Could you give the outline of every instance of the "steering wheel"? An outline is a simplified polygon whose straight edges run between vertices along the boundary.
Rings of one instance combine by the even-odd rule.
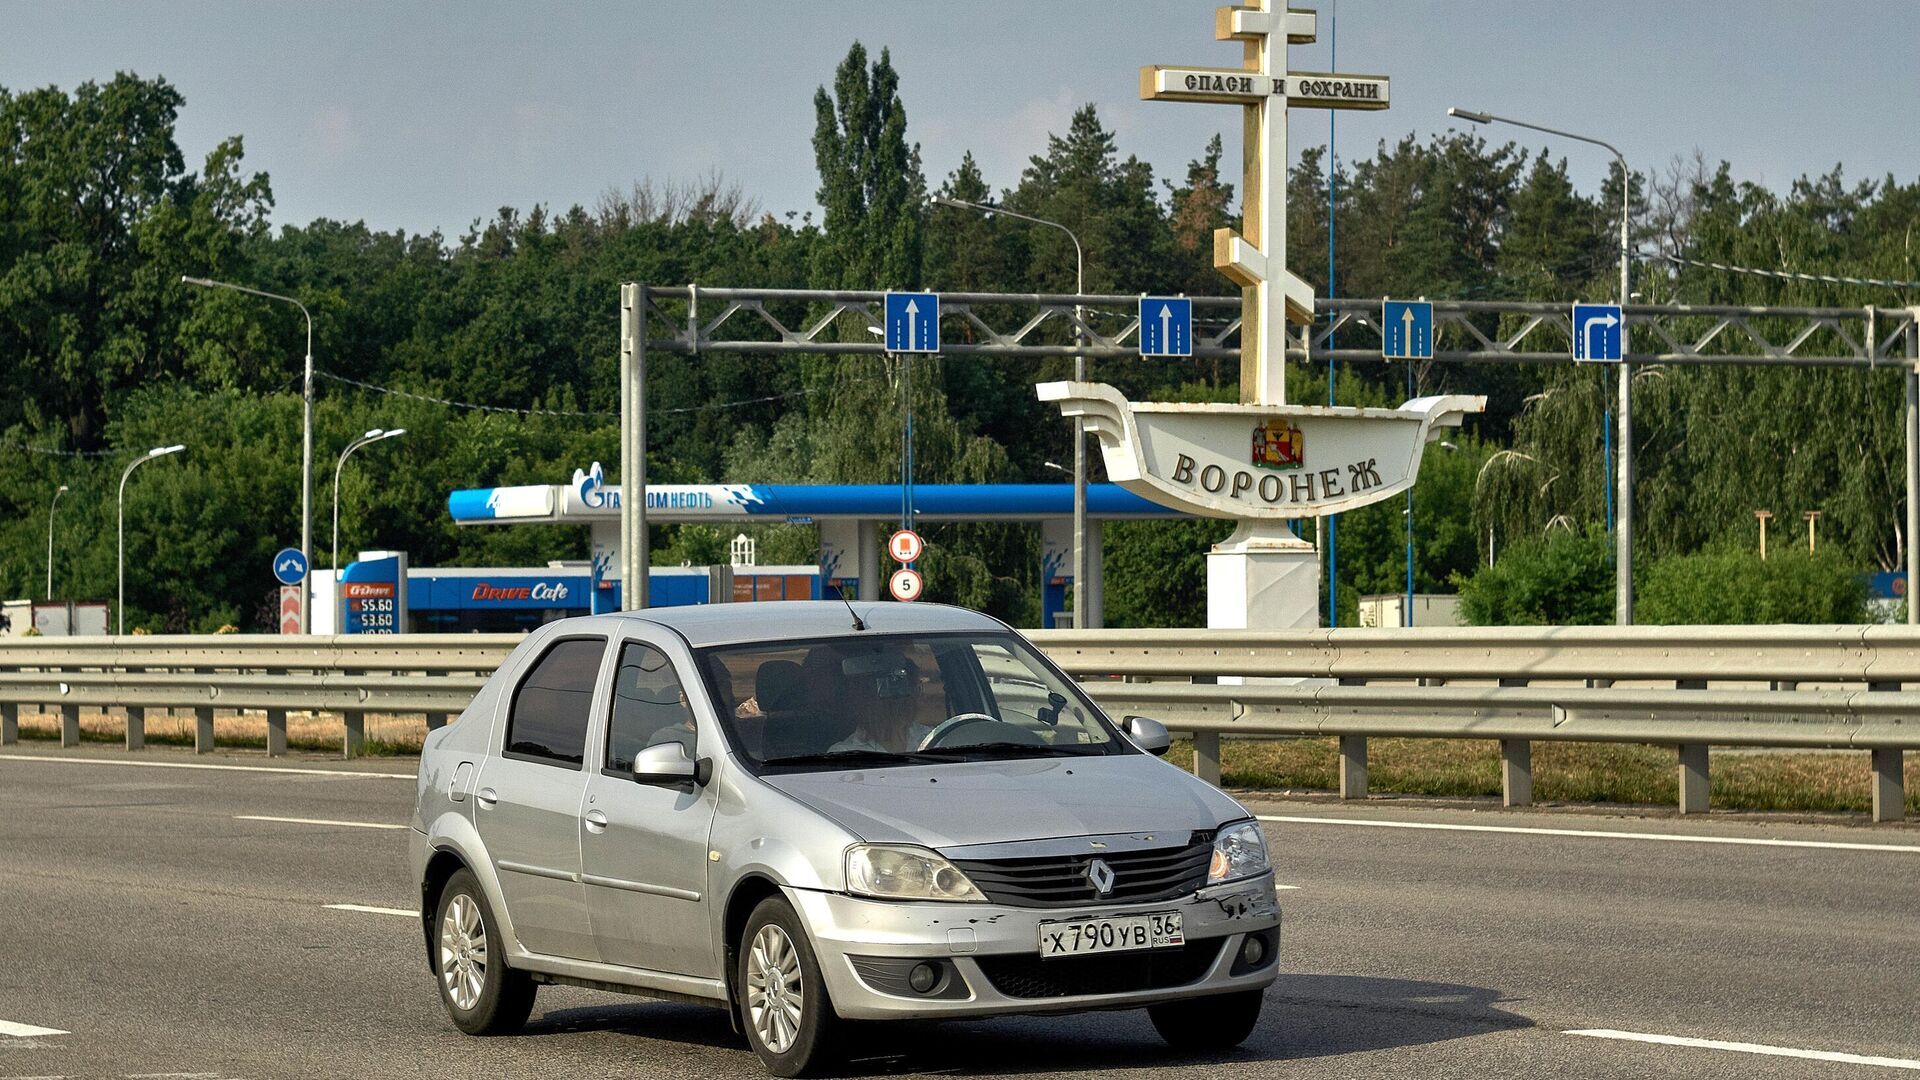
[[[954,734],[978,729],[983,725],[1006,726],[1009,730],[1006,737],[997,737],[993,740],[1025,744],[1042,745],[1042,740],[1032,733],[980,712],[969,712],[956,715],[942,722],[925,736],[917,749],[922,750],[932,749],[954,741]]]

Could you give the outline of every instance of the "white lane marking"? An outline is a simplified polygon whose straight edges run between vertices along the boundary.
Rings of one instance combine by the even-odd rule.
[[[1283,884],[1277,884],[1273,887],[1277,890],[1299,890],[1302,886]]]
[[[2,1020],[0,1020],[0,1036],[27,1038],[47,1036],[69,1035],[67,1031]]]
[[[1538,835],[1666,842],[1821,849],[1920,854],[1920,846],[1845,842],[1714,836],[1552,828],[1484,825],[1276,815],[1260,815],[1257,819],[1265,822],[1492,833]]]
[[[325,826],[350,827],[389,830],[404,830],[410,826],[403,824],[325,819],[319,819],[258,815],[234,815],[235,820],[257,821]]]
[[[398,916],[416,919],[420,917],[420,912],[403,909],[346,903],[321,905],[326,909],[387,915]]]
[[[415,780],[416,774],[289,767],[237,765],[189,762],[137,761],[106,760],[12,753],[0,753],[0,761],[26,761],[60,763],[64,764],[234,771],[310,775],[349,778],[373,778]]]
[[[1565,1030],[1568,1035],[1718,1050],[1772,1056],[1884,1067],[1903,1070],[1920,1071],[1920,1060],[1860,1055],[1838,1052],[1811,1050],[1750,1043],[1703,1039],[1602,1029]]]

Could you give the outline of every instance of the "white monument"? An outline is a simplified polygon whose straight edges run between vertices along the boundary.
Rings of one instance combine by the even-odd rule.
[[[1285,45],[1315,40],[1314,12],[1272,9],[1273,0],[1262,0],[1255,6],[1217,9],[1216,38],[1243,42],[1242,69],[1151,67],[1141,69],[1142,98],[1240,105],[1244,112],[1243,231],[1216,230],[1213,264],[1243,288],[1241,405],[1134,403],[1106,384],[1071,382],[1042,383],[1038,393],[1070,417],[1081,416],[1099,440],[1110,479],[1148,498],[1195,513],[1240,521],[1235,533],[1208,553],[1208,626],[1218,628],[1299,628],[1319,625],[1319,562],[1314,547],[1294,534],[1288,521],[1343,512],[1393,496],[1414,484],[1425,443],[1485,405],[1482,397],[1453,396],[1415,399],[1394,410],[1286,405],[1284,368],[1289,324],[1310,325],[1314,310],[1312,290],[1285,267],[1286,110],[1290,107],[1381,109],[1389,105],[1389,81],[1382,76],[1287,72]]]

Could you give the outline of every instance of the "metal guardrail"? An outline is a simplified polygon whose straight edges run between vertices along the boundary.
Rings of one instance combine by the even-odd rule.
[[[1339,741],[1341,794],[1365,797],[1368,737],[1490,739],[1500,744],[1505,803],[1531,803],[1531,746],[1535,741],[1632,742],[1676,747],[1681,812],[1708,809],[1709,745],[1855,749],[1871,755],[1874,820],[1897,820],[1904,811],[1904,752],[1920,744],[1920,685],[1920,633],[1905,627],[1817,626],[1809,627],[1629,627],[1335,630],[1268,632],[1196,630],[1031,631],[1029,636],[1115,714],[1148,714],[1194,736],[1197,773],[1218,783],[1221,736],[1335,736]],[[79,708],[125,708],[128,748],[143,746],[145,708],[193,709],[199,750],[212,750],[215,708],[266,711],[269,753],[285,753],[289,711],[338,712],[347,756],[361,749],[367,713],[427,714],[430,728],[457,714],[519,639],[518,635],[419,635],[381,638],[233,636],[24,639],[0,641],[0,741],[14,742],[21,707],[47,704],[60,715],[63,742],[77,742]]]

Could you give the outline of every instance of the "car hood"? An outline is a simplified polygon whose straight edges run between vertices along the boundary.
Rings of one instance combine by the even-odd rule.
[[[762,776],[762,780],[872,843],[910,843],[937,849],[1012,841],[1170,829],[1206,829],[1247,814],[1231,797],[1182,771],[1141,753],[1103,757],[1005,760]]]

